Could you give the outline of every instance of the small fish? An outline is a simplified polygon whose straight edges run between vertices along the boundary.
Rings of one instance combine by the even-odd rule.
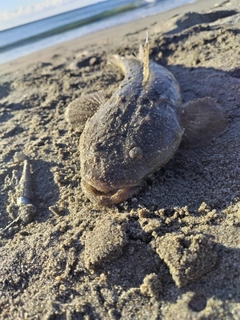
[[[103,96],[100,92],[91,94],[74,100],[68,107],[66,113],[67,120],[73,127],[79,127],[83,129],[80,140],[81,182],[82,190],[89,199],[101,205],[108,206],[119,203],[133,196],[144,186],[144,179],[150,174],[163,166],[173,157],[184,137],[190,140],[199,139],[217,134],[225,129],[227,122],[223,109],[214,99],[209,97],[195,100],[182,104],[180,89],[179,85],[172,73],[162,66],[149,60],[149,45],[147,38],[145,46],[140,48],[139,56],[122,58],[116,55],[111,58],[111,62],[118,66],[126,76],[119,87],[109,100],[105,101]],[[85,124],[87,116],[89,118]]]

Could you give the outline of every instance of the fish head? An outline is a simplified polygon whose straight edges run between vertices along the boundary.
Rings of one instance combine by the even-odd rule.
[[[102,108],[87,122],[80,139],[81,183],[84,192],[90,200],[106,206],[119,203],[127,199],[139,191],[144,184],[144,178],[151,173],[163,165],[173,156],[179,145],[182,137],[183,131],[179,123],[176,109],[165,101],[163,101],[152,107],[141,104],[133,107],[129,106],[124,108],[106,106]]]

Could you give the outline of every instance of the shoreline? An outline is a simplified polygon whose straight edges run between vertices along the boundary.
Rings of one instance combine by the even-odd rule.
[[[83,50],[87,46],[98,45],[110,42],[114,45],[117,43],[115,34],[117,34],[119,38],[123,38],[128,34],[138,33],[138,36],[139,41],[143,40],[142,34],[146,31],[137,33],[139,29],[147,28],[151,23],[156,31],[156,25],[159,26],[158,30],[163,32],[168,30],[169,26],[164,27],[163,24],[174,17],[181,14],[195,10],[199,12],[206,10],[211,10],[216,5],[220,6],[226,2],[225,0],[198,0],[195,2],[171,9],[167,11],[139,19],[123,24],[97,31],[84,36],[73,39],[38,51],[2,64],[0,64],[0,74],[4,74],[24,68],[31,64],[38,63],[42,61],[50,61],[55,54],[63,54],[68,55],[75,51]],[[129,29],[134,31],[129,33]]]

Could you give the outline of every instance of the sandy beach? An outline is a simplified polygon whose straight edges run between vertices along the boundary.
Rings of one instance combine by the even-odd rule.
[[[1,191],[0,212],[0,319],[64,319],[170,319],[199,320],[240,319],[240,86],[240,12],[239,1],[203,0],[167,12],[108,29],[55,46],[4,64],[0,65],[0,183]],[[81,190],[79,147],[80,130],[74,131],[66,122],[64,114],[69,103],[78,97],[101,90],[106,99],[110,98],[123,79],[122,73],[108,62],[108,57],[113,54],[124,56],[138,53],[139,44],[144,42],[147,29],[150,41],[150,58],[172,72],[180,84],[183,102],[198,98],[212,97],[224,108],[228,124],[227,129],[218,136],[197,144],[182,144],[173,158],[162,168],[147,178],[146,185],[136,196],[120,204],[108,208],[99,206],[89,201]],[[17,203],[17,182],[22,173],[24,155],[28,156],[31,167],[32,193],[32,210],[28,216],[13,222],[22,210]]]

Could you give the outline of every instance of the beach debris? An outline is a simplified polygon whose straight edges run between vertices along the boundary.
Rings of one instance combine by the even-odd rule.
[[[28,159],[25,159],[24,162],[23,166],[23,170],[21,178],[19,182],[17,193],[17,202],[18,206],[23,206],[31,203],[32,195],[31,179],[30,164]]]
[[[147,34],[144,48],[140,48],[138,57],[122,57],[115,55],[110,58],[111,62],[120,68],[125,75],[124,79],[117,90],[107,102],[103,98],[94,100],[92,94],[81,97],[71,102],[66,111],[66,118],[70,125],[83,129],[80,139],[81,185],[84,193],[90,200],[104,206],[108,206],[122,202],[136,194],[145,185],[144,181],[146,177],[167,163],[174,155],[183,139],[190,141],[200,141],[223,132],[228,126],[223,108],[211,97],[193,100],[183,104],[179,85],[173,74],[164,67],[149,59],[149,42]]]
[[[16,218],[3,229],[2,228],[1,232],[5,232],[7,230],[15,224],[21,222],[27,224],[32,221],[36,214],[36,207],[32,203],[32,199],[33,195],[32,190],[32,183],[31,178],[30,163],[28,157],[22,153],[16,153],[15,156],[15,160],[22,162],[23,160],[23,168],[21,177],[18,183],[17,173],[15,169],[13,173],[13,178],[16,189],[17,201],[18,213]]]
[[[33,219],[36,215],[36,208],[35,206],[31,204],[28,204],[21,207],[19,207],[18,214],[17,218],[15,219],[11,222],[4,228],[1,230],[0,231],[0,232],[4,232],[14,225],[20,222],[21,223],[27,224],[33,221]]]

